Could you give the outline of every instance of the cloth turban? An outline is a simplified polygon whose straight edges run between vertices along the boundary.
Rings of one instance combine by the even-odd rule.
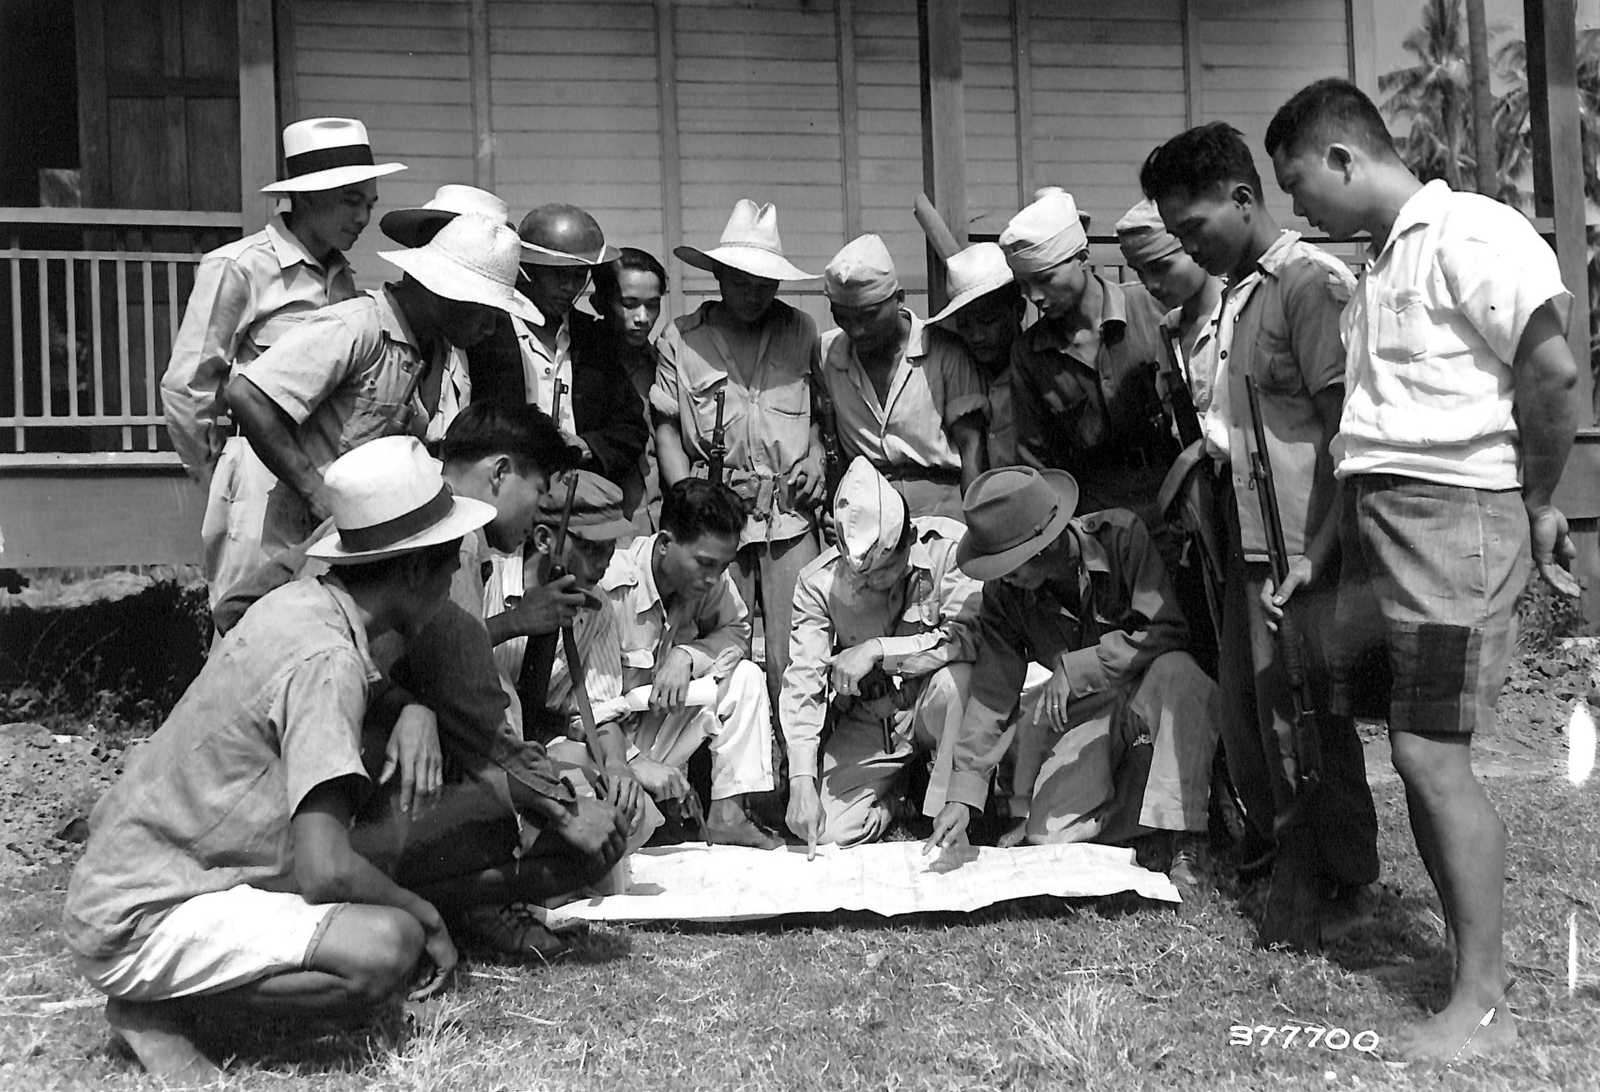
[[[999,240],[1011,269],[1018,275],[1040,273],[1064,262],[1088,248],[1088,239],[1072,196],[1059,188],[1050,188],[1010,220]]]

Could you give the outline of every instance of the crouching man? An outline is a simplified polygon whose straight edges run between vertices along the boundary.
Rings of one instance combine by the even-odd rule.
[[[701,742],[709,740],[712,761],[711,804],[703,829],[708,842],[774,848],[782,841],[755,825],[745,811],[746,796],[773,789],[770,704],[762,671],[749,659],[751,634],[748,611],[727,571],[737,552],[746,517],[745,505],[729,487],[687,477],[670,486],[663,499],[660,533],[638,539],[616,553],[600,585],[611,604],[620,639],[624,692],[649,686],[648,708],[625,725],[634,751],[651,764],[631,763],[634,774],[658,803],[686,798],[690,790],[682,772]],[[715,679],[714,698],[691,702],[691,682]]]
[[[416,997],[441,989],[458,961],[439,892],[448,889],[456,900],[481,896],[485,881],[516,886],[515,897],[541,898],[561,862],[550,856],[519,872],[511,839],[496,874],[432,886],[402,887],[352,847],[350,828],[372,791],[371,772],[383,755],[362,755],[362,729],[377,669],[368,648],[371,640],[394,632],[409,640],[444,606],[463,539],[495,517],[493,506],[452,495],[432,461],[406,439],[362,445],[329,466],[324,489],[337,529],[308,551],[333,567],[321,580],[292,582],[262,597],[221,642],[179,704],[95,811],[90,841],[68,887],[63,926],[80,968],[94,986],[109,995],[106,1018],[151,1073],[193,1079],[212,1069],[191,1038],[195,1010],[307,1014],[360,1013],[412,987]],[[623,831],[613,828],[592,865],[607,870],[622,851]],[[403,459],[393,444],[417,453]]]
[[[1187,628],[1149,534],[1133,513],[1117,508],[1073,519],[1079,489],[1069,473],[1018,467],[990,471],[976,481],[963,499],[968,531],[957,551],[965,574],[984,581],[970,696],[954,755],[947,802],[937,817],[928,845],[944,848],[963,839],[971,816],[984,808],[990,775],[1016,734],[1017,758],[1011,813],[1016,823],[1001,844],[1087,842],[1116,845],[1140,843],[1142,861],[1166,869],[1184,885],[1197,880],[1194,841],[1181,835],[1206,829],[1211,758],[1217,743],[1218,690],[1185,650]],[[1018,708],[1030,659],[1053,672],[1032,702]]]
[[[864,457],[857,456],[840,482],[833,508],[838,544],[802,570],[796,587],[790,661],[780,701],[780,718],[789,753],[790,801],[786,818],[791,830],[813,847],[820,841],[848,845],[881,839],[893,819],[896,781],[918,754],[936,754],[923,809],[931,817],[943,809],[952,747],[967,699],[969,672],[974,643],[970,630],[981,599],[981,585],[961,572],[955,561],[962,526],[937,516],[911,519],[906,500]],[[818,776],[818,752],[825,719],[833,721]]]

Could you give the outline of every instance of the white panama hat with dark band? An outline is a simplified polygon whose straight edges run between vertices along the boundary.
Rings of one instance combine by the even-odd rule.
[[[497,513],[490,504],[453,495],[436,462],[414,436],[391,436],[370,441],[337,458],[325,472],[323,490],[337,530],[308,547],[307,554],[335,566],[379,561],[458,540],[489,523]]]
[[[283,130],[284,178],[263,187],[261,192],[278,194],[332,190],[389,175],[407,169],[399,162],[374,163],[365,125],[357,119],[324,117],[293,122]]]

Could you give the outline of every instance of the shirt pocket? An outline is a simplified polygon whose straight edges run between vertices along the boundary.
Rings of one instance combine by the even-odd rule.
[[[415,407],[413,377],[414,369],[422,365],[387,360],[361,377],[358,383],[351,416],[345,426],[342,437],[343,449],[347,451],[369,440],[393,435],[420,434],[427,422]]]
[[[803,377],[797,377],[762,391],[757,396],[763,411],[789,418],[809,417],[810,407],[809,379]]]
[[[1402,289],[1379,297],[1374,303],[1371,318],[1371,355],[1390,361],[1409,362],[1426,357],[1429,349],[1428,339],[1430,324],[1427,308],[1422,294],[1412,289]]]
[[[725,374],[711,372],[697,379],[696,384],[685,387],[697,432],[708,441],[713,437],[717,419],[716,395],[720,390],[725,392],[722,417],[725,433],[740,412],[736,393]]]

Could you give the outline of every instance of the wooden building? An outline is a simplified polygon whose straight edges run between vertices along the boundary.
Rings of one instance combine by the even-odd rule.
[[[501,193],[517,215],[543,201],[568,200],[593,210],[612,241],[667,255],[678,242],[713,244],[736,198],[776,202],[788,254],[815,272],[844,241],[869,229],[885,237],[918,307],[928,304],[927,253],[910,211],[917,192],[928,191],[958,234],[994,235],[1040,184],[1063,184],[1091,216],[1097,263],[1116,265],[1110,225],[1138,197],[1136,170],[1151,147],[1190,124],[1226,118],[1258,148],[1268,118],[1291,92],[1317,76],[1344,75],[1375,91],[1373,58],[1379,26],[1403,18],[1376,0],[748,0],[73,0],[13,0],[6,13],[0,146],[25,151],[0,176],[0,476],[0,567],[186,562],[197,556],[200,495],[179,470],[162,428],[156,387],[199,252],[259,226],[271,210],[258,188],[275,176],[281,123],[330,113],[363,118],[378,156],[410,165],[380,184],[380,210],[422,203],[443,182],[469,182]],[[1552,73],[1571,70],[1572,0],[1527,3],[1551,14]],[[351,255],[363,285],[375,286],[389,273],[375,223]],[[671,261],[673,314],[691,308],[712,286],[710,277]],[[76,170],[80,207],[40,207],[54,169]],[[17,136],[41,130],[38,111],[53,111],[49,131],[76,130],[65,146]],[[791,294],[827,324],[815,286]],[[1268,174],[1269,202],[1291,219]]]

